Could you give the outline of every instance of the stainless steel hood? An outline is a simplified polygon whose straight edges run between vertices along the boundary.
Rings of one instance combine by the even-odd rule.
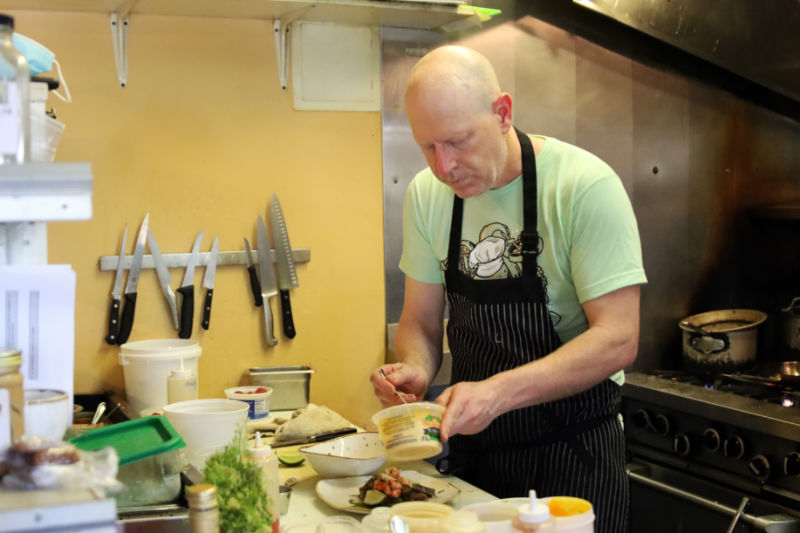
[[[718,2],[703,0],[573,0],[574,3],[605,15],[621,23],[638,30],[794,100],[800,102],[800,5],[797,0],[729,0]]]

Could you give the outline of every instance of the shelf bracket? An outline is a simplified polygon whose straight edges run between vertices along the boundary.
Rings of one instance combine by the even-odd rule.
[[[119,83],[121,87],[125,87],[127,82],[128,60],[128,40],[130,12],[137,0],[126,0],[114,12],[110,13],[110,24],[115,62]]]
[[[286,90],[288,81],[288,63],[289,59],[288,54],[287,37],[291,24],[300,17],[304,15],[307,11],[316,6],[316,3],[308,6],[295,10],[279,18],[273,19],[273,27],[277,60],[277,65],[280,84],[282,90]]]

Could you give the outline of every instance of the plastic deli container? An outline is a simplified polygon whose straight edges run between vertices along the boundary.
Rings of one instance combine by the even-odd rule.
[[[126,398],[134,413],[149,408],[159,409],[168,403],[167,380],[173,370],[184,368],[190,370],[193,375],[197,377],[199,386],[198,361],[202,351],[197,341],[189,339],[155,339],[127,343],[120,346],[119,361],[123,368]]]
[[[271,388],[260,386],[242,386],[225,389],[225,396],[229,399],[242,401],[248,404],[248,418],[252,420],[264,418],[269,415],[270,407],[270,398],[273,392]]]
[[[448,519],[454,512],[453,508],[444,504],[432,502],[401,502],[390,507],[390,519],[394,516],[401,516],[409,526],[409,533],[445,533],[447,530]]]
[[[284,366],[282,367],[254,367],[249,369],[246,378],[246,382],[251,385],[268,387],[274,390],[270,399],[270,410],[291,410],[305,407],[309,404],[310,380],[314,370],[307,366]]]
[[[174,403],[164,406],[163,411],[169,420],[186,442],[186,454],[194,466],[202,470],[208,457],[233,441],[239,431],[245,427],[247,420],[248,404],[237,400],[223,399],[200,399]]]
[[[479,519],[485,526],[487,533],[511,533],[515,531],[512,527],[512,523],[517,514],[517,506],[513,504],[498,501],[490,502],[478,503],[465,506],[461,509],[471,511],[477,514]]]
[[[387,460],[401,462],[429,458],[438,454],[443,450],[439,435],[439,430],[444,407],[431,402],[415,402],[406,404],[393,406],[380,411],[373,416],[372,420],[376,425],[386,451]]]
[[[187,459],[178,451],[186,445],[176,430],[164,416],[153,416],[123,422],[87,431],[69,441],[79,449],[90,451],[99,450],[109,446],[114,448],[119,458],[119,469],[117,478],[125,488],[113,495],[119,508],[168,503],[179,497],[181,486],[180,473]]]
[[[580,498],[565,496],[552,496],[554,497],[541,498],[539,501],[549,506],[551,515],[555,517],[556,529],[559,533],[594,533],[594,522],[595,518],[592,505],[589,501]]]

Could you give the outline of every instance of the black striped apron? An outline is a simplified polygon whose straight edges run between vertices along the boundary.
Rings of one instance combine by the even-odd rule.
[[[624,466],[624,441],[621,426],[617,418],[621,402],[620,386],[608,379],[594,387],[571,397],[509,412],[498,417],[482,432],[471,436],[457,435],[450,440],[449,455],[436,466],[446,473],[453,473],[500,498],[524,496],[533,488],[542,496],[568,495],[583,498],[594,504],[596,533],[621,533],[627,531],[629,498],[628,483]],[[492,280],[473,280],[458,270],[463,208],[463,202],[457,195],[454,200],[445,279],[450,312],[447,334],[453,359],[452,382],[480,381],[548,355],[562,344],[553,324],[546,303],[546,291],[537,264],[540,239],[536,230],[537,198],[535,156],[528,136],[516,131],[522,148],[524,229],[521,234],[523,271],[521,277]]]

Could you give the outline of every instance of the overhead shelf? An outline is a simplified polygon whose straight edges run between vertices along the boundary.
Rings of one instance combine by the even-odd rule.
[[[460,24],[471,19],[477,22],[488,19],[492,12],[468,5],[450,1],[380,0],[320,0],[312,2],[304,0],[73,0],[5,0],[2,7],[7,10],[34,10],[155,15],[170,15],[233,18],[280,19],[291,16],[299,10],[305,10],[300,20],[400,27],[431,30],[442,29],[446,31],[449,24]]]
[[[29,163],[21,165],[0,165],[0,222],[12,222],[86,220],[91,218],[92,210],[91,198],[92,194],[92,172],[90,163]]]

